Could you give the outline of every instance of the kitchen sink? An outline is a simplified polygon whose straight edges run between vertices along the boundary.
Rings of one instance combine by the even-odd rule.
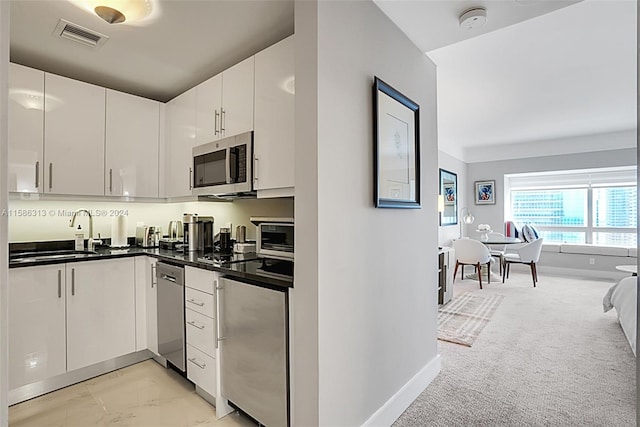
[[[86,251],[64,250],[58,250],[54,251],[46,251],[24,252],[10,254],[9,261],[20,262],[33,262],[49,260],[64,259],[73,259],[87,257],[85,256],[97,255],[97,251]]]

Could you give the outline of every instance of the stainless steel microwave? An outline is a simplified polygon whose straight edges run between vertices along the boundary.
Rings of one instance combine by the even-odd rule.
[[[197,195],[222,195],[248,193],[253,191],[252,161],[253,157],[253,132],[248,132],[194,147],[192,151],[193,157],[192,180],[192,194]]]
[[[293,260],[295,255],[294,246],[294,222],[293,218],[250,217],[250,221],[257,226],[256,239],[256,251],[257,255],[263,257],[289,260]]]

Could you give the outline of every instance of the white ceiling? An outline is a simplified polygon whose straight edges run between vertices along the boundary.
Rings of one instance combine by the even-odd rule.
[[[57,74],[161,101],[166,101],[212,76],[293,33],[294,27],[294,0],[288,0],[200,0],[160,1],[160,15],[148,26],[112,25],[65,0],[11,0],[11,30],[10,35],[11,61]],[[111,37],[101,48],[94,49],[63,39],[52,34],[61,18]]]
[[[373,0],[378,6],[422,51],[426,52],[527,20],[556,10],[582,0],[406,0]],[[460,28],[459,23],[459,16],[467,10],[483,6],[486,10],[488,19],[483,27],[467,31]]]
[[[495,157],[498,153],[536,152],[528,142],[535,141],[541,155],[581,151],[589,145],[574,136],[611,133],[611,148],[635,146],[635,139],[618,132],[636,128],[636,2],[631,0],[587,0],[527,19],[514,25],[516,11],[559,3],[531,0],[519,1],[477,2],[487,7],[487,26],[493,22],[489,32],[443,47],[440,38],[429,39],[433,32],[429,25],[418,23],[418,9],[431,6],[433,2],[377,2],[385,9],[399,8],[388,12],[403,30],[438,65],[438,128],[440,149],[470,163],[484,151]],[[466,36],[470,34],[459,29],[454,10],[445,18],[446,8],[438,1],[433,5],[440,26],[449,25],[440,32],[455,31]],[[477,3],[464,2],[451,2],[468,7]],[[600,141],[600,150],[609,145]]]

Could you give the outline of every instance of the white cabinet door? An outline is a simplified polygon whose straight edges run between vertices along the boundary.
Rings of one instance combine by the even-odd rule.
[[[281,189],[275,196],[293,196],[294,178],[294,156],[295,140],[294,131],[295,85],[294,40],[292,36],[256,54],[255,59],[255,95],[254,164],[254,187],[258,192],[258,197],[269,194],[259,190]]]
[[[221,124],[222,136],[227,137],[232,136],[249,131],[254,130],[254,57],[251,57],[222,72],[222,111]]]
[[[9,390],[64,373],[66,368],[65,325],[65,271],[64,264],[59,265],[17,268],[9,270],[8,303],[8,340]]]
[[[165,145],[165,191],[167,197],[191,196],[192,170],[192,149],[194,145],[196,133],[195,129],[196,117],[195,111],[196,101],[196,88],[193,88],[171,100],[167,105],[166,115],[167,119],[167,125]]]
[[[70,263],[66,264],[67,292],[67,370],[70,371],[134,352],[136,348],[134,258]]]
[[[52,108],[46,107],[44,134],[45,157],[44,161],[45,193],[82,195],[104,195],[104,146],[105,124],[105,89],[100,87],[51,74],[45,73],[46,101],[51,100]]]
[[[222,115],[222,73],[215,76],[196,86],[196,140],[195,145],[204,144],[221,138],[222,134],[221,129]]]
[[[156,259],[149,257],[135,257],[135,263],[136,285],[136,351],[148,349],[158,355],[157,318],[157,283],[155,273]]]
[[[44,111],[45,107],[44,80],[44,72],[19,65],[10,63],[9,68],[8,136],[8,191],[15,192],[42,192],[43,177]]]
[[[140,197],[158,197],[159,113],[159,102],[108,89],[106,93],[106,138],[105,185],[104,194],[108,195]]]

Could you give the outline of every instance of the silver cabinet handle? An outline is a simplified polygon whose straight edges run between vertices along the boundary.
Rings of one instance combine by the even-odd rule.
[[[217,307],[213,307],[217,310],[216,314],[217,318],[217,322],[214,325],[214,340],[216,350],[219,346],[219,342],[224,339],[219,336],[223,333],[222,329],[223,325],[222,323],[223,313],[223,302],[221,291],[224,290],[224,286],[220,285],[218,280],[214,280],[214,287],[218,292],[215,293],[217,300]]]
[[[53,165],[51,162],[49,165],[49,190],[53,189],[52,188],[52,177]]]
[[[206,365],[205,363],[199,363],[196,358],[189,358],[188,360],[192,363],[199,367],[199,368],[204,369],[205,369]]]
[[[154,282],[154,278],[156,278],[157,280],[156,273],[156,266],[155,264],[151,264],[151,288],[155,287],[153,286],[158,284],[156,283],[158,282]]]
[[[199,325],[194,321],[189,321],[186,323],[201,330],[205,328],[205,326],[203,325]]]
[[[224,132],[226,129],[226,112],[222,107],[221,109],[221,117],[220,124],[221,122],[220,129],[220,133]]]
[[[75,294],[75,268],[72,268],[72,287],[71,292],[73,297]]]
[[[189,168],[189,190],[192,190],[193,186],[192,188],[192,175],[193,171],[192,168]]]
[[[113,189],[113,171],[110,167],[109,172],[109,190],[112,195]]]
[[[214,135],[218,135],[220,132],[218,126],[218,118],[220,115],[220,114],[217,109],[216,109],[214,113]]]
[[[187,302],[191,303],[198,306],[202,307],[204,306],[204,302],[200,301],[196,301],[195,299],[188,299]]]
[[[58,270],[58,298],[62,298],[62,289],[61,274],[61,270]]]
[[[35,188],[38,188],[39,186],[39,161],[36,161],[35,168]]]
[[[226,337],[221,337],[217,338],[218,343],[220,341],[226,340]]]

